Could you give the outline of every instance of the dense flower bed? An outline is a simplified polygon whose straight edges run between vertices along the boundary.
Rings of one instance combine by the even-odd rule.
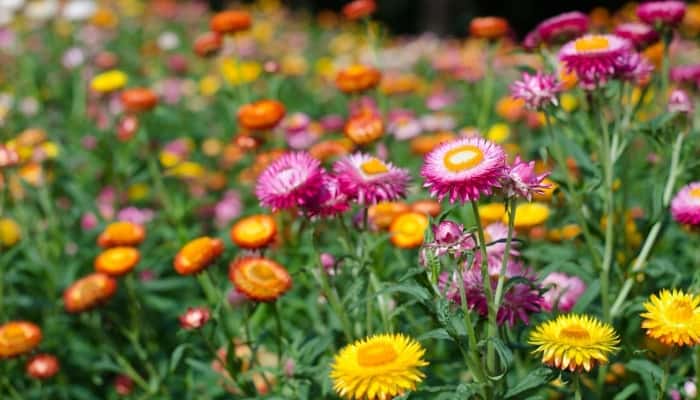
[[[700,6],[676,1],[641,3],[615,11],[569,12],[542,21],[522,40],[516,39],[505,18],[473,18],[467,38],[393,37],[371,18],[377,6],[372,0],[350,1],[340,13],[297,14],[270,0],[210,15],[203,3],[192,1],[3,0],[0,9],[0,399],[221,399],[225,398],[358,399],[696,398],[700,366],[700,310],[699,263],[700,191],[695,99],[700,79]]]

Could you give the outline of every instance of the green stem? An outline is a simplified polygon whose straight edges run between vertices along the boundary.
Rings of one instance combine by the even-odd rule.
[[[512,199],[508,198],[506,201],[506,207],[508,215],[508,231],[505,246],[505,250],[501,266],[499,273],[496,291],[494,301],[496,310],[499,310],[503,295],[503,287],[504,287],[506,271],[509,258],[514,227],[515,215],[515,206]]]
[[[274,317],[275,318],[276,330],[277,353],[278,367],[282,369],[283,338],[282,334],[283,332],[282,323],[279,310],[278,301],[274,301],[272,305]]]
[[[651,228],[643,244],[639,254],[636,258],[624,283],[621,290],[611,308],[610,313],[612,317],[618,316],[627,297],[634,283],[634,276],[637,272],[641,271],[647,260],[653,246],[656,242],[658,236],[661,230],[663,217],[659,217],[659,219]],[[684,137],[684,133],[680,133],[676,139],[672,150],[671,163],[668,176],[662,198],[662,206],[665,210],[670,203],[671,198],[676,181],[680,173],[680,158]]]
[[[696,385],[700,384],[700,346],[695,345],[695,377],[696,375],[695,383]],[[697,393],[695,398],[698,399],[700,398],[700,393]]]
[[[666,358],[663,364],[663,372],[662,379],[660,384],[660,388],[657,399],[662,400],[667,397],[666,391],[668,384],[670,365],[671,358],[674,352],[671,352]]]
[[[602,145],[601,147],[604,177],[606,227],[605,234],[605,242],[602,268],[600,274],[601,297],[604,317],[606,321],[610,321],[610,300],[609,285],[610,271],[613,260],[615,215],[614,214],[614,190],[613,186],[614,178],[614,146],[616,137],[611,139],[607,122],[605,121],[601,106],[599,110],[602,133]],[[616,136],[614,132],[612,136]]]
[[[484,232],[479,213],[477,201],[472,201],[471,204],[476,222],[479,245],[479,249],[481,254],[481,261],[480,266],[484,290],[488,305],[489,338],[497,338],[498,334],[495,305],[488,268],[488,257]],[[492,341],[488,341],[487,346],[487,367],[490,372],[494,373],[496,368],[495,355],[495,349]]]
[[[588,226],[588,222],[583,212],[583,204],[580,196],[575,190],[573,180],[567,168],[566,161],[564,157],[564,152],[558,139],[554,133],[551,121],[553,117],[545,110],[545,126],[549,134],[551,142],[551,153],[556,163],[562,171],[565,179],[566,191],[570,196],[573,201],[573,210],[579,226],[581,227],[584,240],[592,259],[594,266],[598,269],[602,269],[602,263],[598,251],[595,247],[593,237]]]
[[[345,309],[336,290],[331,285],[328,279],[327,273],[321,264],[319,255],[316,253],[317,263],[319,268],[318,273],[318,279],[322,289],[328,300],[331,308],[340,321],[346,341],[349,343],[353,342],[352,326]]]
[[[463,272],[458,265],[455,271],[458,275],[460,283],[458,286],[460,294],[461,308],[464,315],[464,319],[465,329],[467,333],[469,347],[465,359],[471,371],[479,382],[487,382],[486,375],[482,369],[480,360],[477,351],[477,340],[474,328],[474,325],[471,320],[471,313],[468,307]]]
[[[580,383],[580,375],[575,373],[573,382],[574,386],[574,399],[577,400],[581,400],[582,398],[581,388]]]
[[[485,133],[489,119],[492,103],[492,99],[494,92],[494,82],[495,84],[492,68],[493,53],[495,46],[494,44],[488,44],[486,55],[486,68],[483,83],[483,89],[481,107],[477,122],[477,126],[482,133]]]

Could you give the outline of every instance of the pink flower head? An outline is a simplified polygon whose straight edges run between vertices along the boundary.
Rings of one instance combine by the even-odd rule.
[[[528,325],[530,315],[541,311],[543,304],[543,300],[535,284],[535,278],[531,271],[523,268],[521,264],[512,262],[513,267],[509,265],[506,275],[506,279],[523,278],[530,282],[512,285],[506,290],[503,296],[503,301],[497,312],[497,321],[500,326],[506,323],[511,327],[519,320]],[[476,265],[462,273],[462,278],[465,289],[465,295],[468,307],[483,317],[488,316],[488,302],[484,290],[484,285],[480,269]],[[461,285],[459,274],[449,274],[445,273],[440,276],[440,286],[447,298],[457,304],[461,304],[461,293],[458,285]],[[491,276],[490,283],[494,290],[497,284],[497,276]]]
[[[669,76],[672,81],[677,83],[684,84],[682,83],[695,84],[700,78],[700,64],[694,64],[690,65],[683,65],[675,66],[670,69]]]
[[[14,149],[6,146],[0,143],[0,168],[4,168],[14,166],[18,164],[20,159],[18,152]]]
[[[226,226],[233,220],[240,216],[243,206],[239,192],[230,189],[229,191],[225,192],[223,197],[214,207],[214,219],[217,226],[222,227]]]
[[[586,285],[578,276],[571,276],[558,272],[552,272],[546,276],[542,282],[542,287],[547,290],[543,295],[543,308],[548,311],[551,311],[555,308],[562,312],[570,312],[578,300],[586,290]]]
[[[652,64],[645,58],[635,51],[631,51],[621,55],[617,58],[615,66],[616,70],[616,77],[617,77],[623,80],[630,81],[640,84],[648,81],[654,68]]]
[[[306,204],[303,211],[309,216],[315,216],[332,217],[343,213],[350,208],[348,197],[343,191],[338,178],[332,175],[324,174],[321,185],[315,197]]]
[[[335,275],[336,259],[332,254],[328,253],[320,253],[320,262],[325,272],[332,276]]]
[[[557,94],[561,89],[556,76],[539,72],[537,74],[531,75],[527,73],[523,73],[521,80],[515,82],[510,86],[511,96],[517,99],[523,99],[529,108],[540,110],[549,104],[556,106],[558,105]]]
[[[687,185],[680,190],[673,199],[671,203],[671,212],[673,219],[679,223],[694,226],[700,225],[700,182],[694,182]]]
[[[589,89],[604,85],[608,80],[620,74],[620,60],[628,55],[632,50],[631,42],[615,35],[604,34],[596,35],[586,35],[578,39],[569,42],[560,49],[559,58],[569,71],[574,71],[580,80],[584,88]]]
[[[407,140],[416,137],[422,132],[423,128],[419,120],[410,115],[404,114],[391,118],[388,126],[387,131],[392,134],[399,140]]]
[[[131,222],[140,225],[144,225],[152,220],[154,216],[154,212],[149,209],[141,209],[131,206],[132,207],[127,207],[119,211],[117,215],[117,220]]]
[[[183,329],[188,330],[198,329],[205,325],[210,318],[210,312],[207,308],[203,307],[192,307],[187,309],[185,313],[179,317],[180,324]]]
[[[688,114],[692,113],[693,109],[693,103],[688,94],[684,90],[680,89],[675,89],[670,94],[667,108],[669,112],[683,113]]]
[[[320,119],[321,126],[325,132],[334,132],[342,130],[345,124],[343,117],[335,114],[331,114],[324,117]]]
[[[362,153],[355,153],[339,160],[334,164],[333,169],[342,190],[351,200],[355,200],[362,205],[375,204],[382,201],[390,201],[404,197],[410,176],[407,170],[395,167],[392,163],[383,161],[376,157]]]
[[[517,155],[512,165],[508,166],[502,185],[503,190],[507,197],[521,196],[531,201],[533,194],[543,194],[543,190],[549,187],[549,185],[543,184],[543,180],[550,174],[546,173],[537,175],[535,172],[535,161],[525,162]]]
[[[686,4],[682,1],[652,1],[650,2],[640,4],[637,8],[637,15],[640,20],[650,25],[657,27],[674,27],[680,24],[684,17],[686,10]]]
[[[82,229],[86,231],[92,230],[93,229],[97,226],[98,222],[97,216],[92,212],[88,212],[84,214],[83,214],[81,218],[80,224]]]
[[[532,51],[538,48],[541,43],[541,40],[536,30],[533,30],[527,34],[523,40],[522,45],[525,50]]]
[[[614,34],[630,41],[636,48],[641,49],[652,43],[656,42],[659,38],[658,33],[650,26],[646,24],[637,22],[630,22],[626,23],[623,23],[615,27]]]
[[[455,128],[456,124],[455,119],[451,116],[447,114],[442,113],[426,114],[420,118],[420,122],[424,130],[429,132],[440,131],[449,131]]]
[[[508,227],[502,223],[498,222],[487,225],[484,229],[489,271],[491,275],[498,275],[502,266],[502,262],[505,255],[505,250],[508,232]],[[517,256],[520,254],[517,248],[518,242],[512,240],[516,236],[514,231],[511,238],[511,245],[509,252],[510,256]],[[479,265],[481,258],[480,253],[477,253],[474,261],[474,265]],[[509,268],[522,268],[520,264],[510,262],[508,265]]]
[[[456,96],[451,92],[441,91],[443,92],[438,92],[431,95],[426,99],[426,106],[429,110],[434,111],[438,111],[450,106],[456,102]]]
[[[440,145],[425,156],[424,163],[421,169],[421,175],[425,179],[424,187],[428,188],[432,196],[442,199],[448,197],[451,203],[458,201],[463,203],[479,199],[481,195],[490,195],[494,187],[498,187],[506,171],[506,158],[504,150],[498,145],[480,137],[457,139]]]
[[[289,135],[302,132],[306,130],[311,122],[311,118],[307,114],[298,112],[292,114],[285,117],[282,121],[279,126],[285,133]]]
[[[475,241],[472,233],[464,231],[463,225],[450,220],[445,220],[437,224],[432,226],[432,232],[434,238],[432,242],[424,244],[420,254],[421,259],[420,261],[422,265],[426,266],[426,252],[428,251],[437,256],[441,256],[448,254],[456,258],[460,258],[465,251],[475,249]]]
[[[324,173],[319,161],[305,152],[291,152],[283,155],[268,166],[259,177],[255,190],[256,195],[262,205],[273,210],[293,208],[297,206],[303,206],[316,195],[321,186]]]
[[[539,42],[543,42],[547,44],[554,44],[561,43],[580,36],[587,32],[589,28],[589,17],[583,13],[576,11],[571,11],[547,19],[543,21],[536,27],[535,32]]]

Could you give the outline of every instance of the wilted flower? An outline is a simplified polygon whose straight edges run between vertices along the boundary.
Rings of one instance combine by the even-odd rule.
[[[190,330],[199,329],[205,325],[209,321],[210,317],[210,311],[205,307],[189,307],[186,312],[179,317],[180,326],[185,330]]]

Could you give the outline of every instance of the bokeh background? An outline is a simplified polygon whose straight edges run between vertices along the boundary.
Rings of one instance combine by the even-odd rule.
[[[471,19],[476,16],[496,15],[506,17],[517,36],[522,37],[539,22],[546,18],[568,11],[577,10],[587,13],[597,7],[604,7],[610,10],[617,10],[628,2],[624,1],[581,0],[573,1],[518,0],[409,0],[377,0],[378,10],[373,18],[382,22],[395,34],[409,34],[429,31],[444,35],[464,35]],[[297,9],[306,9],[316,13],[326,10],[338,11],[350,0],[284,0],[284,4]],[[229,2],[225,0],[209,0],[213,9],[224,9]]]

